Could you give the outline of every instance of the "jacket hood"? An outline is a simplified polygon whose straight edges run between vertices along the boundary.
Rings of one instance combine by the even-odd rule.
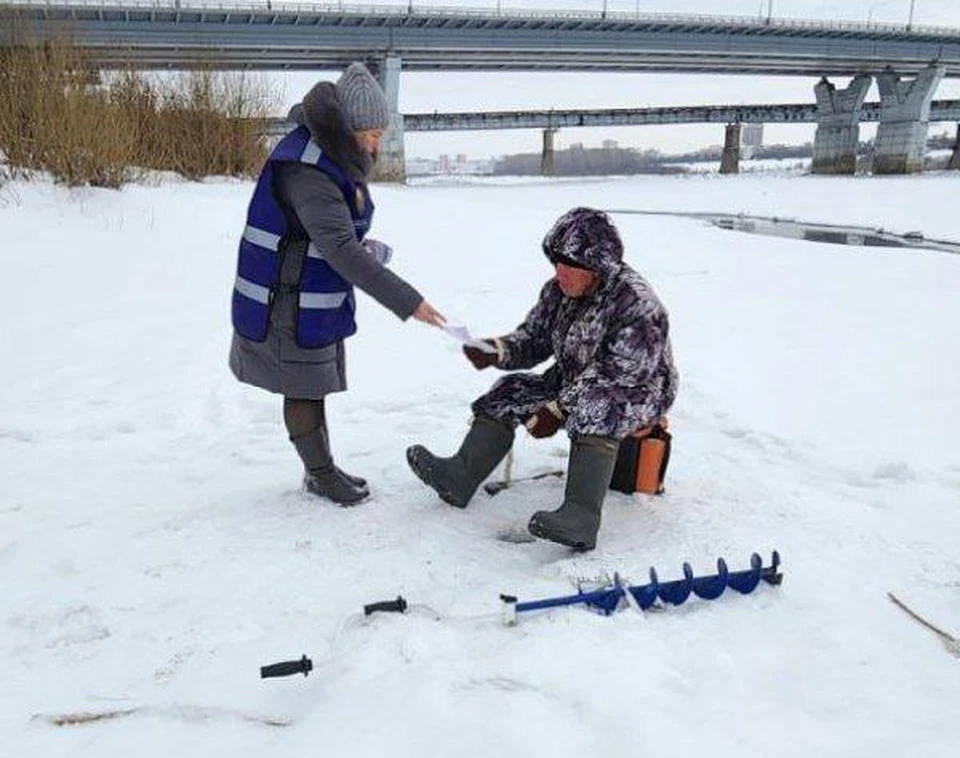
[[[542,245],[544,254],[552,265],[564,259],[598,273],[605,280],[622,266],[623,249],[619,234],[607,214],[590,208],[578,207],[569,211],[559,218],[544,238]]]
[[[356,178],[362,180],[367,180],[373,166],[373,159],[359,147],[351,131],[347,128],[339,102],[335,85],[330,82],[318,82],[304,97],[302,102],[291,109],[288,119],[296,123],[307,127],[312,137],[333,162]]]

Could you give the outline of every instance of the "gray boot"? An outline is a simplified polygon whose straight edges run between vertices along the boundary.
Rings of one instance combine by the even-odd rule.
[[[447,458],[437,457],[420,444],[407,448],[407,461],[414,473],[426,484],[435,490],[443,501],[458,508],[465,508],[480,484],[497,466],[509,450],[513,442],[514,432],[510,426],[487,417],[476,417],[458,452],[454,456]]]
[[[369,489],[367,480],[361,477],[347,473],[338,467],[336,467],[338,472],[353,486],[360,489]]]
[[[529,532],[535,536],[580,550],[591,550],[595,548],[597,534],[600,526],[602,505],[610,483],[619,448],[617,439],[595,436],[584,436],[572,441],[569,459],[564,500],[560,508],[554,511],[539,511],[532,516],[528,526]]]
[[[303,435],[291,439],[305,467],[304,486],[311,493],[328,499],[343,506],[352,506],[369,497],[369,489],[356,486],[334,465],[326,436],[322,427]]]

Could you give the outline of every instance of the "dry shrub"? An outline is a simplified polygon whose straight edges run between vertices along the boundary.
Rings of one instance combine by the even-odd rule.
[[[271,102],[261,81],[242,73],[216,73],[204,71],[185,73],[166,86],[157,115],[157,122],[149,132],[152,136],[149,151],[158,161],[168,162],[167,167],[193,179],[209,175],[251,176],[258,172],[266,157],[265,141],[258,135],[255,119],[266,118]]]
[[[139,169],[171,170],[195,180],[209,175],[255,176],[267,156],[266,141],[257,133],[256,120],[267,116],[273,104],[264,81],[245,74],[204,72],[186,73],[172,80],[150,79],[137,72],[116,73],[103,82],[88,67],[81,50],[61,41],[43,44],[19,44],[0,48],[0,151],[5,156],[7,173],[14,175],[32,171],[47,171],[63,184],[115,187],[134,177]]]
[[[126,119],[110,101],[109,94],[94,85],[82,58],[73,47],[54,42],[46,45],[22,46],[5,49],[0,60],[0,146],[13,174],[39,170],[49,171],[56,180],[72,186],[83,184],[116,187],[128,178],[134,143]]]

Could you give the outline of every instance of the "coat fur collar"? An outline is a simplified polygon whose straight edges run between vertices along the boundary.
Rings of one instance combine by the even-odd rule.
[[[307,94],[301,103],[292,109],[289,116],[290,120],[302,125],[306,125],[314,139],[331,160],[356,179],[366,182],[372,170],[374,159],[361,149],[343,121],[335,86],[329,82],[319,82]]]

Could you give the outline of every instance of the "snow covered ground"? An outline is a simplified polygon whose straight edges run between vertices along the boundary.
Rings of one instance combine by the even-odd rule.
[[[954,756],[960,739],[960,661],[885,597],[891,590],[953,635],[960,631],[960,298],[960,258],[942,253],[841,247],[726,232],[689,219],[617,215],[631,263],[648,276],[669,307],[682,388],[670,420],[676,439],[666,495],[656,498],[610,493],[597,551],[581,556],[547,543],[509,544],[495,538],[504,528],[521,527],[535,509],[559,505],[563,482],[547,480],[477,499],[462,513],[442,504],[407,471],[403,450],[416,441],[452,453],[468,422],[468,403],[496,378],[471,369],[451,339],[418,323],[403,324],[361,295],[359,334],[348,344],[351,391],[329,401],[333,441],[342,467],[371,479],[375,497],[353,510],[333,507],[299,492],[300,469],[280,419],[280,399],[235,383],[226,366],[235,246],[252,185],[224,179],[197,184],[165,180],[112,193],[16,182],[0,188],[0,367],[0,753],[11,756],[538,756]],[[604,208],[727,211],[876,226],[960,240],[956,174],[908,178],[773,176],[429,182],[378,188],[374,235],[395,245],[394,266],[451,319],[484,336],[508,331],[523,316],[550,271],[538,248],[542,235],[560,213],[578,203]],[[707,575],[722,555],[735,570],[776,547],[784,557],[784,585],[640,615],[625,610],[607,619],[577,607],[524,617],[515,629],[499,624],[498,592],[513,592],[522,600],[571,593],[574,580],[618,572],[640,584],[654,565],[662,579],[680,578],[683,560]],[[515,477],[564,464],[566,438],[537,442],[518,436]],[[260,681],[258,666],[307,653],[317,666],[311,677]],[[398,595],[430,609],[361,619],[362,605]],[[56,725],[75,714],[105,715],[86,724]]]

